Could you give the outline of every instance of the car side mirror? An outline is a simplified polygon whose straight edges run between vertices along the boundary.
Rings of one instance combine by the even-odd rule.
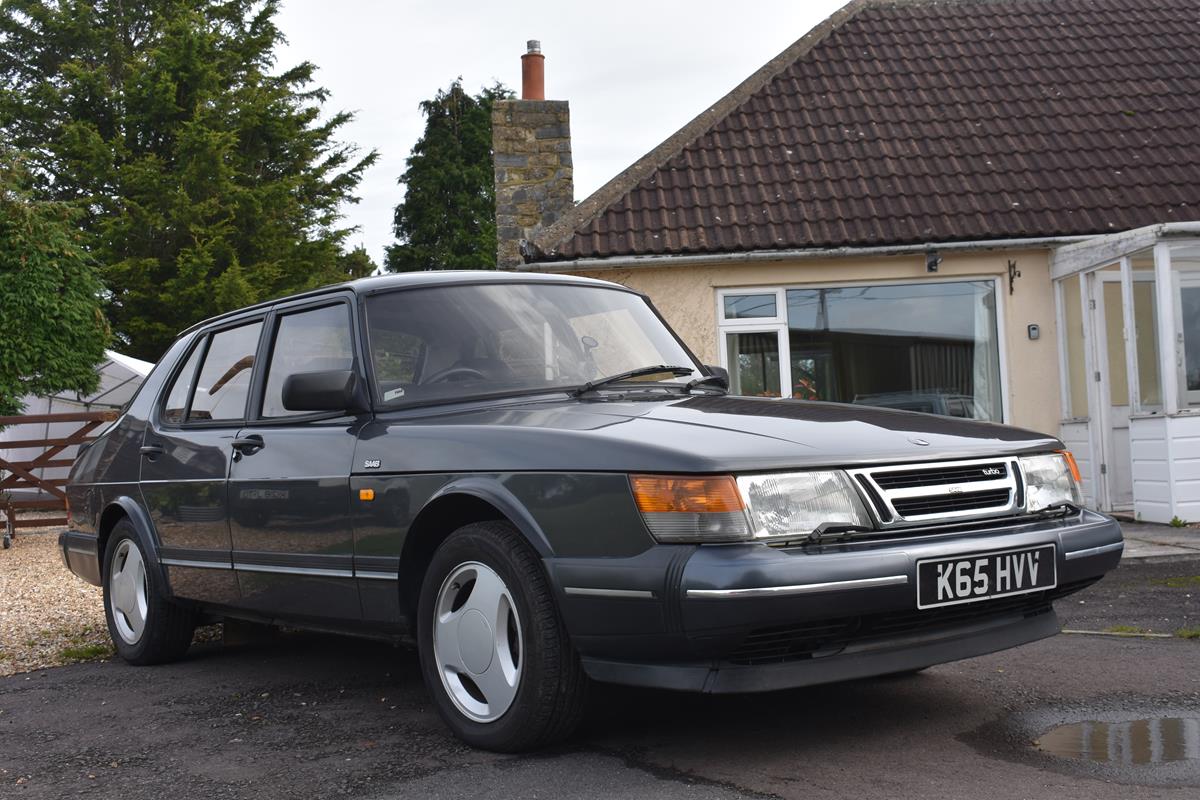
[[[705,368],[712,377],[718,381],[722,388],[728,390],[730,386],[729,379],[729,371],[723,367],[712,365],[705,365]]]
[[[292,374],[285,379],[282,392],[283,405],[286,410],[316,412],[320,411],[358,413],[366,410],[367,405],[362,386],[357,374],[350,370],[329,370],[323,371]]]

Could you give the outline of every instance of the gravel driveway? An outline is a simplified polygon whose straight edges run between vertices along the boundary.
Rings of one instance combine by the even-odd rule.
[[[34,529],[21,530],[9,550],[0,550],[0,675],[105,657],[112,653],[103,611],[101,590],[79,579],[63,567],[57,544],[58,529]]]

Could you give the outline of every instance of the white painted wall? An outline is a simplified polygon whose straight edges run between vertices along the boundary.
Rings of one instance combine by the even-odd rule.
[[[1174,504],[1174,515],[1187,522],[1200,522],[1200,415],[1181,415],[1168,418],[1168,430],[1170,437],[1170,466]]]
[[[1175,517],[1188,522],[1200,522],[1200,414],[1178,414],[1169,416],[1135,417],[1130,421],[1131,457],[1134,487],[1134,511],[1139,520],[1167,524]]]
[[[1134,501],[1134,512],[1137,519],[1150,522],[1169,522],[1172,516],[1171,470],[1167,440],[1168,418],[1164,416],[1132,417],[1130,423],[1130,451]]]

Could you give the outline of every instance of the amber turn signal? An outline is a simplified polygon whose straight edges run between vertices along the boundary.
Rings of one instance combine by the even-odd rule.
[[[372,489],[359,489],[359,497],[360,501],[373,501],[375,498],[375,491]]]
[[[738,512],[744,509],[743,501],[732,476],[701,477],[682,476],[630,475],[630,482],[639,510],[643,513],[681,512],[700,513],[715,513]]]
[[[1065,459],[1069,469],[1076,483],[1081,482],[1081,475],[1076,461],[1072,453],[1066,450],[1058,451]]]

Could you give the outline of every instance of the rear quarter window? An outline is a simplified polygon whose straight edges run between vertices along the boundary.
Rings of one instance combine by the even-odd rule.
[[[203,347],[202,341],[193,348],[184,365],[175,378],[168,392],[162,413],[162,420],[169,424],[181,424],[185,418],[187,402]]]
[[[248,397],[255,356],[262,327],[261,321],[213,333],[200,371],[187,420],[191,422],[216,421],[236,421],[244,418],[246,401]]]

